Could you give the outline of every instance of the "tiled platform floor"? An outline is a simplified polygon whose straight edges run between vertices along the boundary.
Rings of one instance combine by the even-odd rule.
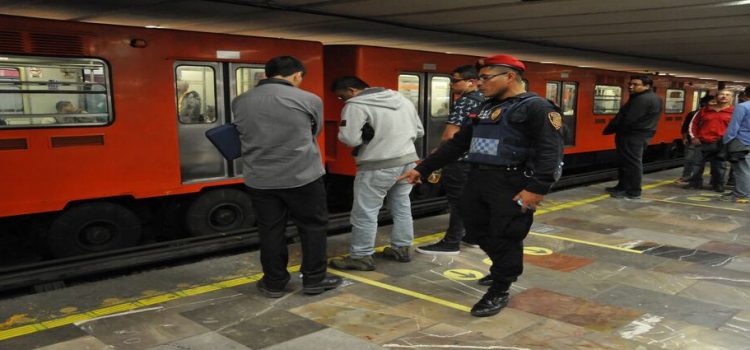
[[[467,248],[457,257],[436,257],[414,254],[412,262],[404,264],[378,259],[375,272],[356,272],[345,275],[345,284],[339,289],[313,297],[302,295],[300,279],[292,279],[289,294],[281,299],[265,299],[254,288],[260,270],[257,252],[211,259],[183,266],[155,270],[50,292],[0,301],[0,349],[305,349],[378,349],[382,348],[465,349],[750,349],[750,205],[720,202],[711,191],[686,191],[669,182],[678,175],[677,170],[647,175],[644,182],[649,185],[642,200],[611,199],[602,194],[603,184],[559,192],[549,195],[527,240],[526,272],[513,287],[511,305],[495,317],[473,318],[467,311],[485,292],[475,281],[488,271],[485,257],[479,249]],[[447,215],[418,220],[414,225],[422,242],[434,241],[447,224]],[[347,253],[348,234],[329,238],[330,256]],[[385,245],[389,227],[383,227],[378,242]],[[293,266],[299,263],[299,251],[292,245]]]

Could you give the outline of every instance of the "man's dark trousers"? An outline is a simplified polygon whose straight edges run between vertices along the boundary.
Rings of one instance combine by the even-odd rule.
[[[642,160],[644,151],[653,135],[653,131],[647,133],[615,134],[616,153],[618,161],[618,179],[617,190],[625,191],[627,195],[634,196],[640,196],[642,191],[641,186],[643,170],[643,165]]]
[[[521,213],[521,208],[512,198],[526,186],[527,180],[522,171],[509,171],[502,169],[472,169],[465,187],[461,202],[461,212],[467,232],[467,238],[477,241],[484,252],[489,256],[492,261],[490,272],[493,279],[493,283],[488,292],[499,293],[508,291],[510,285],[523,273],[523,241],[527,235],[533,222],[533,212],[529,210],[525,213]]]
[[[449,205],[450,212],[449,221],[449,225],[443,241],[447,243],[460,243],[466,232],[460,212],[460,201],[468,175],[471,169],[471,164],[464,162],[453,162],[443,167],[443,184]]]
[[[264,274],[263,278],[268,288],[274,290],[282,290],[291,278],[287,270],[288,258],[287,239],[285,235],[286,225],[290,217],[298,228],[302,249],[303,257],[301,269],[304,285],[318,283],[326,277],[326,248],[328,211],[327,210],[325,186],[322,177],[302,187],[283,189],[257,189],[249,188],[249,192],[256,215],[260,239],[261,262]]]

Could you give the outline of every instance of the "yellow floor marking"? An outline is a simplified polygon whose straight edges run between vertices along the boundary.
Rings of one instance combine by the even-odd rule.
[[[357,275],[329,268],[328,271],[333,274],[353,280],[370,285],[395,292],[438,304],[465,312],[469,312],[471,308],[467,306],[455,303],[442,299],[425,294],[413,291],[373,280]]]
[[[262,272],[254,275],[241,277],[175,292],[161,294],[144,298],[131,302],[127,302],[37,323],[11,328],[0,332],[0,341],[20,336],[99,317],[136,309],[151,305],[162,303],[218,290],[256,282],[262,278]],[[420,293],[329,268],[331,273],[374,286],[410,296],[466,312],[470,311],[470,307]],[[599,195],[591,198],[575,201],[537,210],[535,214],[540,215],[587,204],[609,198],[609,195]],[[590,245],[636,253],[642,253],[635,250],[558,236],[541,234],[532,232],[531,234],[543,237],[565,240]],[[414,239],[414,245],[433,241],[443,236],[444,232],[424,236]],[[672,183],[673,182],[669,180],[643,186],[644,190]],[[288,267],[289,272],[299,272],[300,265]],[[380,252],[384,247],[379,247]]]
[[[637,250],[611,245],[593,242],[577,239],[549,234],[545,234],[534,232],[530,232],[529,234],[534,236],[567,241],[578,243],[586,245],[594,246],[616,250],[633,253],[642,254],[642,252]]]
[[[651,198],[643,197],[643,199],[651,200],[661,202],[677,204],[708,208],[715,209],[734,211],[739,211],[741,212],[745,210],[738,208],[732,208],[721,206],[717,206],[704,204],[684,202],[680,201],[667,200],[663,199]]]

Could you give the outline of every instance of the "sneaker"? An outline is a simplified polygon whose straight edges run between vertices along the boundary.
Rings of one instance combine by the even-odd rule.
[[[488,274],[482,278],[478,280],[478,284],[484,286],[492,286],[494,281],[491,275],[492,274]]]
[[[622,190],[622,188],[615,186],[611,186],[613,187],[605,187],[605,192],[612,193],[617,192],[621,192]]]
[[[442,240],[438,242],[430,245],[418,247],[414,250],[417,252],[422,254],[441,255],[458,255],[460,252],[459,243],[448,243]]]
[[[468,247],[473,248],[478,248],[480,247],[478,243],[474,240],[464,237],[461,241],[461,244]]]
[[[349,270],[370,271],[375,270],[375,265],[372,256],[366,256],[358,258],[349,256],[341,258],[335,258],[330,261],[330,265],[336,268]]]
[[[409,251],[409,246],[397,247],[393,247],[389,246],[384,248],[382,253],[384,257],[387,257],[395,260],[399,262],[411,262]]]
[[[628,194],[624,191],[620,191],[618,192],[614,192],[610,193],[610,197],[614,198],[618,198],[637,199],[641,199],[641,196],[639,195],[634,195]]]
[[[471,312],[472,315],[478,317],[485,317],[494,315],[500,312],[505,307],[506,307],[509,301],[509,292],[503,292],[499,293],[495,292],[488,292],[472,307]]]
[[[317,283],[305,285],[303,287],[303,294],[313,295],[320,294],[328,290],[334,289],[341,285],[343,280],[339,277],[335,276],[326,276],[323,280]]]
[[[261,279],[256,285],[256,286],[260,293],[269,298],[278,298],[283,297],[286,293],[283,289],[281,290],[273,290],[268,287],[264,279]]]
[[[734,202],[740,204],[746,204],[750,203],[750,199],[746,198],[736,198]]]
[[[735,194],[730,193],[722,195],[719,199],[720,201],[736,203],[741,204],[746,204],[750,202],[749,198],[740,198],[733,195]]]

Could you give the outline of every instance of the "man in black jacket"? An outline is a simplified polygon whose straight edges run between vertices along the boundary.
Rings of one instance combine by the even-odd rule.
[[[643,168],[642,159],[643,153],[649,142],[654,135],[662,109],[662,101],[652,90],[653,82],[651,78],[645,75],[632,75],[629,84],[630,99],[620,109],[617,115],[604,130],[604,135],[615,134],[616,152],[618,160],[618,185],[606,188],[613,198],[623,198],[638,199],[641,195],[641,184]]]

